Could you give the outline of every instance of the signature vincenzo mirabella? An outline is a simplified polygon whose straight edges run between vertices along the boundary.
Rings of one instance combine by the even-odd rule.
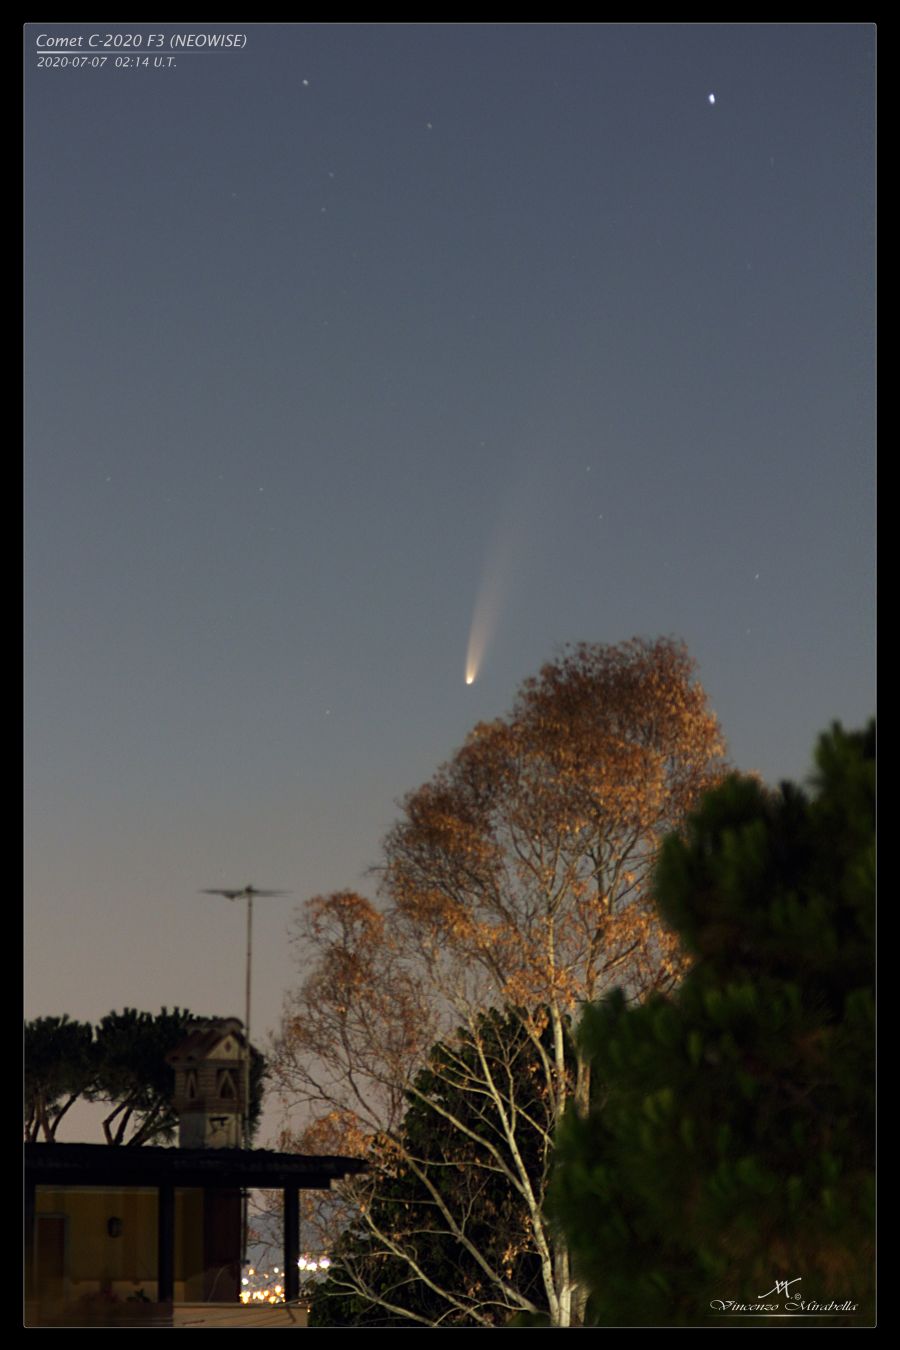
[[[762,1299],[770,1297],[773,1294],[778,1294],[787,1295],[791,1284],[799,1282],[802,1277],[795,1277],[794,1279],[781,1281],[776,1279],[774,1288],[767,1293],[759,1295],[758,1298]]]
[[[729,1316],[765,1315],[786,1316],[832,1316],[858,1311],[858,1305],[850,1300],[820,1302],[815,1299],[804,1298],[799,1291],[791,1294],[791,1286],[800,1283],[801,1277],[781,1280],[776,1279],[773,1288],[766,1293],[757,1296],[758,1301],[746,1303],[731,1299],[712,1299],[709,1306],[714,1313]],[[774,1295],[785,1301],[767,1302]]]

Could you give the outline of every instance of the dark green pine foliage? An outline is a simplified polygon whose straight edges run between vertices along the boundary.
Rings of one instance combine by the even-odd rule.
[[[91,1024],[72,1021],[65,1015],[59,1017],[42,1017],[26,1023],[24,1031],[24,1103],[25,1125],[24,1134],[26,1142],[53,1142],[60,1122],[72,1105],[90,1090],[96,1078],[97,1060]]]
[[[195,1017],[185,1010],[163,1008],[158,1015],[127,1008],[120,1012],[112,1012],[103,1017],[97,1028],[96,1047],[98,1070],[93,1099],[110,1103],[114,1108],[102,1122],[107,1144],[159,1143],[174,1138],[177,1119],[172,1102],[174,1091],[174,1071],[164,1058],[189,1032]]]
[[[509,1323],[509,1307],[491,1306],[497,1292],[472,1254],[457,1240],[411,1162],[423,1167],[472,1244],[505,1279],[540,1308],[546,1305],[539,1262],[525,1204],[497,1168],[487,1150],[446,1119],[440,1108],[445,1108],[467,1129],[499,1146],[504,1142],[495,1107],[478,1087],[487,1077],[477,1055],[483,1054],[495,1082],[504,1084],[506,1102],[514,1102],[521,1119],[516,1141],[536,1186],[546,1173],[550,1123],[540,1089],[545,1072],[519,1016],[494,1010],[481,1017],[476,1038],[461,1030],[451,1047],[438,1042],[416,1081],[397,1148],[387,1139],[378,1140],[368,1165],[375,1177],[368,1219],[358,1218],[342,1235],[334,1249],[329,1277],[312,1291],[309,1326],[472,1326],[480,1324],[437,1291],[447,1291],[497,1326]],[[392,1254],[373,1231],[389,1234],[404,1255]],[[414,1266],[426,1274],[430,1283],[417,1276]]]
[[[165,1006],[157,1015],[126,1008],[122,1013],[109,1013],[98,1025],[96,1037],[97,1075],[92,1098],[113,1103],[114,1109],[102,1123],[107,1143],[133,1145],[170,1142],[175,1138],[178,1120],[173,1104],[175,1076],[166,1056],[182,1042],[197,1022],[208,1020],[176,1007],[170,1012]],[[251,1137],[261,1114],[265,1061],[263,1056],[251,1045],[250,1080],[250,1127]]]
[[[620,993],[587,1010],[579,1034],[592,1063],[593,1106],[587,1119],[566,1118],[559,1139],[551,1200],[591,1294],[588,1320],[598,1325],[710,1325],[713,1299],[756,1302],[780,1280],[795,1280],[790,1295],[821,1304],[852,1302],[858,1310],[817,1325],[865,1325],[873,1315],[875,723],[862,733],[847,734],[837,725],[820,740],[811,796],[786,783],[777,794],[746,778],[732,777],[705,798],[682,837],[668,838],[657,870],[657,896],[663,917],[680,935],[696,961],[677,993],[630,1009]]]
[[[198,1021],[205,1021],[186,1010],[162,1008],[158,1015],[127,1008],[106,1015],[96,1027],[70,1021],[67,1016],[40,1018],[24,1025],[25,1140],[54,1142],[60,1120],[77,1099],[109,1103],[112,1109],[103,1122],[105,1141],[114,1145],[158,1144],[173,1141],[178,1122],[173,1103],[175,1073],[165,1056],[179,1045]],[[256,1047],[251,1047],[250,1084],[250,1129],[254,1132],[261,1114],[266,1062]]]

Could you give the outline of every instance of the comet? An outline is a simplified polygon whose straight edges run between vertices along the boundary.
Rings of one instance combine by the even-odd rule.
[[[492,547],[488,550],[481,580],[476,595],[469,635],[465,666],[465,685],[474,684],[482,665],[489,644],[497,628],[503,603],[507,593],[517,554],[515,532],[508,520],[498,528]]]
[[[537,517],[548,495],[545,477],[553,461],[534,453],[512,466],[507,475],[508,487],[500,504],[499,517],[486,550],[484,563],[474,602],[465,663],[465,684],[471,687],[479,676],[487,650],[497,631],[514,575],[522,568],[537,530]]]

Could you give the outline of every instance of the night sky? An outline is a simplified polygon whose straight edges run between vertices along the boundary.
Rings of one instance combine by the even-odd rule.
[[[834,718],[856,727],[874,712],[874,528],[875,28],[870,25],[405,25],[25,26],[26,1014],[94,1019],[125,1005],[243,1016],[244,907],[197,891],[252,883],[293,893],[255,907],[254,1038],[273,1028],[297,965],[287,939],[292,906],[313,894],[351,887],[373,894],[380,841],[403,794],[425,782],[478,721],[506,713],[521,682],[568,643],[675,635],[688,643],[737,765],[774,780],[806,776],[815,737]],[[114,66],[134,49],[98,48],[106,66],[37,66],[37,38],[114,34],[246,32],[244,48],[179,50],[172,66]],[[479,594],[484,654],[473,686],[465,685],[466,650]]]

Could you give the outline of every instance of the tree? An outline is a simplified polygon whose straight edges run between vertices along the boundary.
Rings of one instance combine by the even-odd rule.
[[[618,981],[634,999],[675,983],[683,966],[678,948],[656,919],[648,880],[659,842],[722,771],[722,739],[685,649],[672,641],[633,641],[618,647],[577,646],[525,684],[509,717],[476,727],[460,751],[427,784],[404,799],[401,817],[385,839],[381,911],[360,896],[344,893],[310,902],[300,941],[315,961],[310,976],[288,1001],[274,1069],[286,1098],[349,1125],[360,1135],[389,1140],[403,1152],[400,1124],[409,1097],[426,1105],[417,1075],[433,1041],[456,1034],[457,1053],[474,1067],[464,1092],[488,1102],[503,1135],[493,1162],[522,1211],[540,1270],[540,1296],[518,1287],[472,1243],[469,1248],[491,1290],[468,1298],[444,1284],[431,1291],[457,1316],[482,1325],[517,1316],[544,1317],[554,1326],[578,1324],[583,1301],[571,1273],[567,1250],[543,1215],[552,1134],[570,1097],[588,1103],[589,1065],[566,1054],[566,1025],[574,1010]],[[483,1014],[494,1007],[513,1020],[536,1058],[547,1146],[536,1174],[518,1146],[522,1122],[515,1079],[500,1071],[486,1048]],[[460,1214],[447,1206],[440,1215],[446,1237],[470,1243]],[[371,1213],[376,1176],[348,1197],[362,1214]],[[413,1248],[399,1243],[393,1255],[408,1264],[411,1280],[423,1279]],[[446,1116],[464,1149],[468,1137],[461,1119]],[[449,1082],[446,1065],[430,1060],[430,1073]]]
[[[786,783],[777,794],[748,779],[732,778],[709,796],[690,820],[686,836],[666,841],[655,882],[661,914],[681,935],[695,962],[675,995],[629,1008],[619,993],[585,1012],[578,1042],[593,1066],[594,1095],[589,1112],[569,1114],[560,1133],[552,1202],[591,1293],[590,1320],[599,1325],[709,1324],[712,1299],[757,1303],[777,1280],[791,1282],[793,1294],[821,1307],[850,1300],[859,1311],[846,1320],[858,1325],[871,1306],[873,1268],[874,1010],[874,723],[864,733],[846,734],[837,726],[820,739],[812,797]]]
[[[93,1042],[93,1031],[90,1024],[74,1022],[64,1015],[60,1017],[43,1017],[27,1023],[24,1036],[24,1093],[26,1142],[36,1142],[42,1134],[45,1142],[54,1142],[59,1123],[73,1104],[90,1090],[96,1074],[96,1059]]]
[[[113,1108],[102,1122],[106,1143],[136,1145],[172,1140],[178,1123],[173,1105],[174,1071],[165,1058],[201,1019],[187,1010],[163,1008],[157,1015],[128,1008],[106,1015],[95,1030],[88,1024],[71,1023],[67,1017],[38,1019],[25,1027],[26,1141],[35,1143],[41,1131],[48,1142],[53,1142],[60,1119],[77,1099],[108,1102]],[[261,1111],[265,1059],[251,1046],[251,1130],[256,1127]]]
[[[533,1304],[542,1302],[540,1261],[524,1207],[509,1177],[513,1170],[508,1137],[493,1100],[479,1091],[484,1072],[465,1031],[431,1049],[428,1066],[418,1074],[397,1142],[387,1136],[377,1138],[371,1151],[378,1162],[378,1185],[367,1208],[341,1236],[332,1251],[328,1279],[313,1289],[310,1326],[452,1325],[471,1322],[473,1308],[488,1325],[509,1315],[504,1303],[497,1305],[493,1284],[500,1277]],[[522,1118],[515,1140],[530,1177],[538,1178],[544,1173],[550,1138],[539,1060],[518,1016],[493,1011],[480,1018],[481,1044],[495,1080],[508,1079],[510,1099]]]
[[[107,1144],[136,1144],[173,1139],[177,1126],[177,1117],[173,1106],[174,1071],[165,1058],[187,1035],[197,1019],[189,1012],[176,1008],[170,1012],[164,1007],[158,1015],[127,1008],[121,1013],[110,1013],[102,1019],[97,1029],[98,1075],[92,1098],[112,1103],[113,1109],[102,1123]],[[134,1127],[131,1136],[127,1136],[129,1125]]]

